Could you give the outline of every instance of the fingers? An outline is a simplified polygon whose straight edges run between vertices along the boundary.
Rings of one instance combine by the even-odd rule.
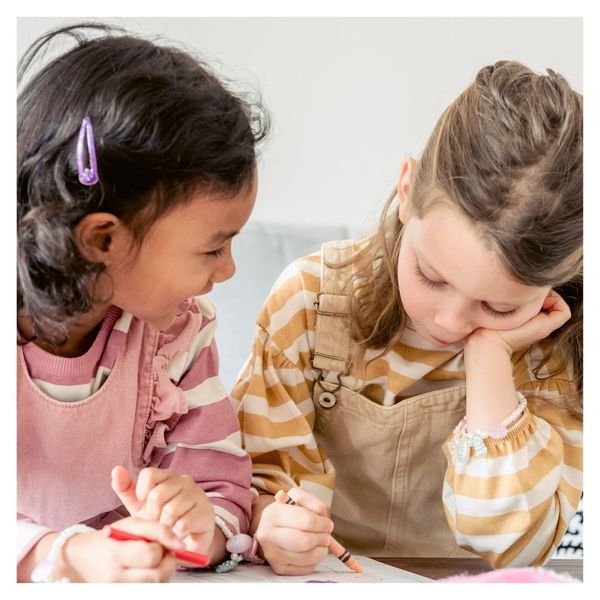
[[[328,517],[328,507],[321,499],[300,487],[294,487],[287,492],[288,496],[294,500],[296,504],[320,515]]]
[[[164,547],[159,543],[140,541],[114,541],[113,553],[118,559],[120,565],[125,568],[142,568],[149,569],[158,567],[163,559],[165,552]]]
[[[267,537],[270,544],[290,551],[296,553],[302,553],[310,551],[317,547],[328,548],[332,539],[329,533],[317,533],[298,531],[297,529],[284,527],[278,527],[272,529]],[[257,539],[261,541],[258,537],[257,531]]]
[[[145,514],[146,518],[157,520],[172,527],[180,516],[191,509],[194,505],[194,499],[188,497],[187,501],[182,503],[179,497],[183,489],[183,483],[180,479],[174,478],[167,478],[149,489],[145,494]],[[142,482],[144,487],[152,485],[150,482]],[[138,489],[140,486],[140,480],[142,476],[138,480]]]
[[[316,547],[309,551],[301,553],[295,553],[283,548],[271,547],[269,553],[264,556],[277,574],[294,575],[306,574],[314,571],[319,564],[326,558],[328,551],[326,547]]]
[[[136,515],[138,511],[142,509],[143,504],[136,495],[135,486],[127,470],[121,466],[115,466],[111,473],[111,486],[125,507],[131,515]]]
[[[214,533],[214,521],[215,515],[212,503],[206,499],[206,502],[197,503],[188,512],[181,515],[173,526],[173,531],[182,539],[192,534],[198,534],[202,535],[208,533]]]
[[[149,520],[131,517],[127,517],[112,524],[115,528],[130,533],[141,536],[150,540],[158,542],[167,548],[174,551],[184,549],[185,545],[183,543],[170,528],[158,522]],[[132,543],[130,541],[116,542],[122,544]],[[105,528],[105,535],[109,535],[108,528]]]
[[[139,474],[135,490],[138,499],[143,503],[145,503],[154,487],[168,479],[173,477],[173,473],[166,469],[162,469],[149,467],[141,470]]]
[[[261,545],[264,556],[276,573],[289,575],[310,573],[327,555],[331,538],[330,534],[333,529],[333,522],[326,516],[299,505],[282,504],[275,502],[264,509],[255,535]],[[326,505],[309,493],[303,494],[303,490],[294,489],[289,496],[311,506],[322,513],[327,513]],[[312,498],[317,501],[311,503]]]
[[[190,523],[193,519],[195,515],[197,506],[196,501],[193,497],[186,496],[181,498],[177,497],[163,505],[160,511],[160,504],[156,503],[160,512],[159,521],[172,528],[179,537],[184,537],[192,531],[186,527],[186,523]]]
[[[193,533],[204,533],[214,528],[214,510],[212,504],[204,492],[189,475],[181,475],[167,471],[154,469],[143,471],[138,479],[138,495],[141,499],[145,493],[144,516],[150,519],[156,520],[172,528],[178,537],[183,538]]]
[[[122,467],[114,467],[112,474],[112,487],[131,514],[146,520],[157,522],[172,529],[177,538],[183,539],[192,534],[204,534],[212,532],[214,525],[214,507],[200,486],[188,475],[182,475],[166,469],[152,468],[141,469],[135,486],[126,469]]]
[[[158,565],[154,568],[124,568],[122,581],[127,582],[139,582],[160,583],[169,582],[171,579],[175,570],[176,564],[175,558],[172,554],[167,552],[163,556]]]
[[[570,312],[568,305],[564,299],[554,290],[550,290],[550,291],[544,300],[542,307],[542,310],[548,311],[552,311],[557,310],[562,311],[566,310]]]
[[[266,508],[265,512],[268,510],[266,523],[271,527],[287,527],[304,532],[325,533],[331,533],[333,530],[333,522],[328,517],[320,515],[304,507],[297,505],[288,505],[274,504]]]
[[[571,311],[565,300],[557,293],[553,290],[551,290],[543,303],[541,312],[532,319],[532,322],[539,321],[545,328],[546,335],[548,335],[560,327],[570,319],[571,315]]]

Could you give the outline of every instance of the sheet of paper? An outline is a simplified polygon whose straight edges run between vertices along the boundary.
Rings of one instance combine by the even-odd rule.
[[[281,576],[274,573],[269,566],[243,563],[230,572],[218,574],[211,570],[203,570],[183,572],[176,572],[171,582],[176,583],[223,583],[227,582],[248,583],[364,583],[389,582],[426,582],[432,580],[411,572],[396,568],[366,557],[356,556],[358,561],[364,569],[364,573],[358,574],[351,571],[333,555],[329,555],[313,573],[303,576]]]

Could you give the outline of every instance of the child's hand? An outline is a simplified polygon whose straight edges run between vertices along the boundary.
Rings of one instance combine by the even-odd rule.
[[[284,575],[301,575],[311,573],[328,554],[328,546],[331,540],[330,534],[333,529],[333,522],[327,517],[327,507],[320,499],[300,488],[291,488],[288,494],[298,505],[288,505],[275,502],[267,506],[263,511],[255,535],[261,546],[263,555],[275,572]]]
[[[108,538],[107,534],[102,531],[77,534],[67,541],[62,552],[64,559],[58,566],[62,574],[67,575],[72,581],[91,582],[169,582],[174,572],[176,563],[173,551],[183,549],[183,544],[168,527],[157,522],[132,517],[128,517],[113,523],[116,528],[157,541],[156,542],[134,541],[117,541]]]
[[[186,549],[198,553],[208,554],[215,532],[214,507],[200,486],[189,475],[182,475],[166,469],[146,468],[140,471],[136,485],[124,467],[118,466],[112,470],[112,486],[128,511],[133,515],[158,522],[169,527],[178,538],[184,541]]]
[[[478,351],[482,344],[492,343],[501,347],[510,355],[521,349],[526,348],[539,341],[544,339],[570,319],[571,315],[570,308],[560,295],[553,290],[551,290],[545,300],[539,313],[519,327],[509,330],[495,330],[480,328],[475,330],[467,339],[465,346],[465,353]]]

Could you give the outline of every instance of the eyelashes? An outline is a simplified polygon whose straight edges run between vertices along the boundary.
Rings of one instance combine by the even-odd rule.
[[[426,285],[435,289],[442,287],[446,283],[434,281],[425,276],[425,275],[422,271],[418,265],[415,265],[415,272],[420,281]]]
[[[517,309],[513,309],[509,311],[500,312],[493,309],[484,303],[482,303],[482,308],[491,315],[495,317],[501,318],[505,318],[509,317],[513,315],[517,312]]]
[[[418,265],[415,265],[415,273],[420,281],[427,286],[434,289],[438,289],[446,285],[445,282],[434,281],[428,278],[422,271]],[[481,305],[484,311],[496,318],[506,318],[515,314],[518,309],[513,309],[509,311],[501,312],[495,310],[485,303],[482,302]]]
[[[225,250],[224,247],[222,247],[212,251],[206,253],[206,254],[213,257],[218,257],[222,255]]]

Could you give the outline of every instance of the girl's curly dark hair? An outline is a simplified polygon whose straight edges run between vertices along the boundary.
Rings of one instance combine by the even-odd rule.
[[[39,57],[57,40],[70,36],[77,43],[28,80],[18,97],[18,152],[17,156],[18,226],[18,313],[31,319],[35,336],[57,346],[66,341],[69,326],[95,303],[94,284],[105,265],[83,259],[72,236],[76,225],[86,215],[98,211],[113,213],[128,227],[138,242],[156,219],[201,190],[235,196],[253,181],[256,168],[256,145],[268,135],[269,115],[257,95],[236,93],[189,52],[130,35],[123,29],[99,23],[83,23],[51,31],[32,44],[19,64],[18,82],[22,81]],[[100,183],[89,187],[79,183],[76,156],[76,144],[83,118],[89,115],[93,121]]]

